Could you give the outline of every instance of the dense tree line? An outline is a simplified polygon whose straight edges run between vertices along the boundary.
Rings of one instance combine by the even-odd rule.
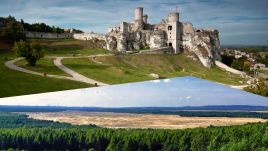
[[[28,119],[28,115],[15,113],[5,112],[0,112],[0,128],[11,128],[28,127],[28,128],[33,127],[37,128],[44,127],[63,128],[74,128],[79,126],[74,126],[70,124],[66,123],[62,123],[50,121],[44,120],[37,120],[29,118]],[[81,126],[84,127],[97,127],[94,125],[84,125],[86,126]],[[79,127],[81,127],[80,125]]]
[[[268,149],[268,123],[257,123],[238,126],[214,127],[212,126],[208,128],[199,128],[179,130],[141,129],[110,129],[87,126],[73,126],[69,124],[60,123],[49,121],[35,120],[27,118],[27,115],[23,115],[15,113],[0,112],[0,149],[3,150],[11,149],[26,150],[91,150],[102,151],[106,150],[111,151],[134,151],[138,150],[143,151],[155,150],[170,151],[215,151],[219,150],[224,151],[243,151],[256,150],[263,151]]]
[[[25,23],[22,19],[20,22],[23,26],[26,31],[44,32],[49,33],[64,33],[65,31],[65,30],[59,27],[51,26],[48,25],[44,23],[32,23],[34,24]],[[77,29],[73,29],[73,32],[77,33],[81,33],[84,31]],[[68,32],[70,32],[69,30]]]
[[[177,114],[181,116],[188,117],[242,117],[255,118],[259,118],[268,119],[268,113],[257,112],[245,111],[232,111],[234,112],[228,111],[178,111],[174,113]]]
[[[250,46],[246,47],[240,47],[239,49],[243,50],[242,51],[255,53],[258,52],[264,52],[268,51],[268,46]]]
[[[21,40],[25,40],[26,38],[25,31],[43,32],[50,33],[63,33],[65,32],[64,29],[60,28],[61,27],[50,26],[44,23],[32,23],[34,24],[25,23],[22,19],[21,21],[17,21],[14,17],[10,16],[6,17],[0,17],[0,40],[3,40],[10,43]],[[83,31],[77,29],[73,29],[73,32],[78,33],[82,33]]]
[[[268,51],[268,46],[223,46],[223,48],[228,48],[242,50],[242,51],[251,53],[264,52]]]
[[[231,150],[235,151],[264,150],[268,150],[268,123],[259,123],[255,124],[250,124],[239,126],[218,127],[202,128],[179,130],[168,130],[138,129],[130,129],[132,130],[123,129],[87,128],[20,128],[10,129],[4,128],[0,129],[0,149],[6,149],[13,148],[17,149],[38,150],[67,150],[65,149],[74,150],[90,149],[101,151],[107,150],[112,151],[132,151],[141,150],[145,151],[154,150],[177,151],[188,151],[192,150],[197,151],[210,151],[225,150],[227,151]]]
[[[45,23],[34,23],[32,24],[26,23],[22,20],[21,19],[21,23],[26,31],[44,32],[51,33],[64,33],[64,29],[58,27],[46,25]]]

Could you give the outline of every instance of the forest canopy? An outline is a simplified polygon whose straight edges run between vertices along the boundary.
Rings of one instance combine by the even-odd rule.
[[[268,142],[268,123],[258,123],[236,126],[216,127],[212,126],[208,128],[199,128],[179,130],[144,129],[115,129],[99,128],[87,126],[74,126],[67,124],[56,123],[55,126],[52,121],[43,121],[30,119],[25,115],[18,114],[14,113],[0,112],[0,149],[3,150],[11,149],[26,150],[78,150],[115,151],[134,151],[138,150],[143,151],[155,150],[172,151],[187,151],[191,150],[206,151],[215,151],[219,150],[224,151],[235,150],[233,151],[263,150],[267,150]]]

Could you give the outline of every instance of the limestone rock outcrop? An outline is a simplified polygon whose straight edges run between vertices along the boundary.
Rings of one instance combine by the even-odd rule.
[[[209,30],[203,29],[197,29],[193,28],[192,24],[188,23],[182,23],[182,35],[181,46],[183,50],[184,51],[193,52],[204,66],[209,68],[213,65],[215,60],[219,60],[221,59],[219,53],[218,53],[220,49],[219,32],[218,31],[213,29]]]
[[[106,39],[106,45],[107,49],[113,51],[111,50],[116,50],[117,48],[117,41],[115,37],[113,36],[107,36]]]

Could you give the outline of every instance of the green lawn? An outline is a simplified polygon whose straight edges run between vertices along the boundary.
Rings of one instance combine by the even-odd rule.
[[[13,52],[0,50],[0,81],[1,85],[0,90],[0,97],[4,97],[20,95],[32,94],[36,93],[49,92],[62,90],[66,90],[80,88],[84,88],[92,86],[90,85],[74,81],[68,80],[64,80],[46,77],[36,76],[38,75],[32,75],[25,73],[17,71],[12,70],[4,66],[5,58],[12,59],[16,58]]]
[[[54,65],[53,60],[52,58],[43,58],[39,60],[38,60],[36,64],[36,66],[29,66],[26,60],[21,60],[15,63],[16,65],[26,69],[38,72],[50,74],[57,75],[68,76],[70,76],[58,68]]]
[[[115,56],[97,57],[95,60],[104,64],[99,64],[87,58],[65,59],[63,60],[63,64],[72,69],[88,77],[107,83],[111,84],[131,82],[141,81],[153,79],[147,75],[151,73],[156,73],[162,78],[167,78],[181,76],[193,76],[218,82],[223,83],[235,85],[240,85],[239,81],[243,81],[243,79],[236,75],[228,73],[216,67],[209,69],[202,66],[198,61],[194,61],[183,54],[175,55],[149,55],[129,55],[122,57]]]
[[[105,44],[105,42],[103,41],[98,41],[88,40],[88,41],[72,39],[31,39],[28,41],[36,41],[41,44],[42,47],[44,48],[46,56],[84,56],[98,54],[104,54],[109,52],[105,49],[102,48]]]

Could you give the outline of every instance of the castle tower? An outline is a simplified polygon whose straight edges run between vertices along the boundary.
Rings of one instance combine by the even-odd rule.
[[[138,29],[143,29],[143,24],[144,26],[143,21],[143,7],[139,7],[135,8],[134,17],[134,21],[136,31]]]
[[[172,46],[174,50],[174,53],[179,53],[180,51],[180,37],[179,20],[179,13],[177,12],[173,12],[169,13],[169,14],[167,18],[167,23],[166,27],[167,37],[168,35],[167,40],[168,38],[167,43],[168,46]]]
[[[143,17],[143,20],[144,24],[147,24],[148,15],[146,13]]]
[[[134,20],[142,20],[143,16],[143,7],[137,7],[136,9],[135,7]]]

